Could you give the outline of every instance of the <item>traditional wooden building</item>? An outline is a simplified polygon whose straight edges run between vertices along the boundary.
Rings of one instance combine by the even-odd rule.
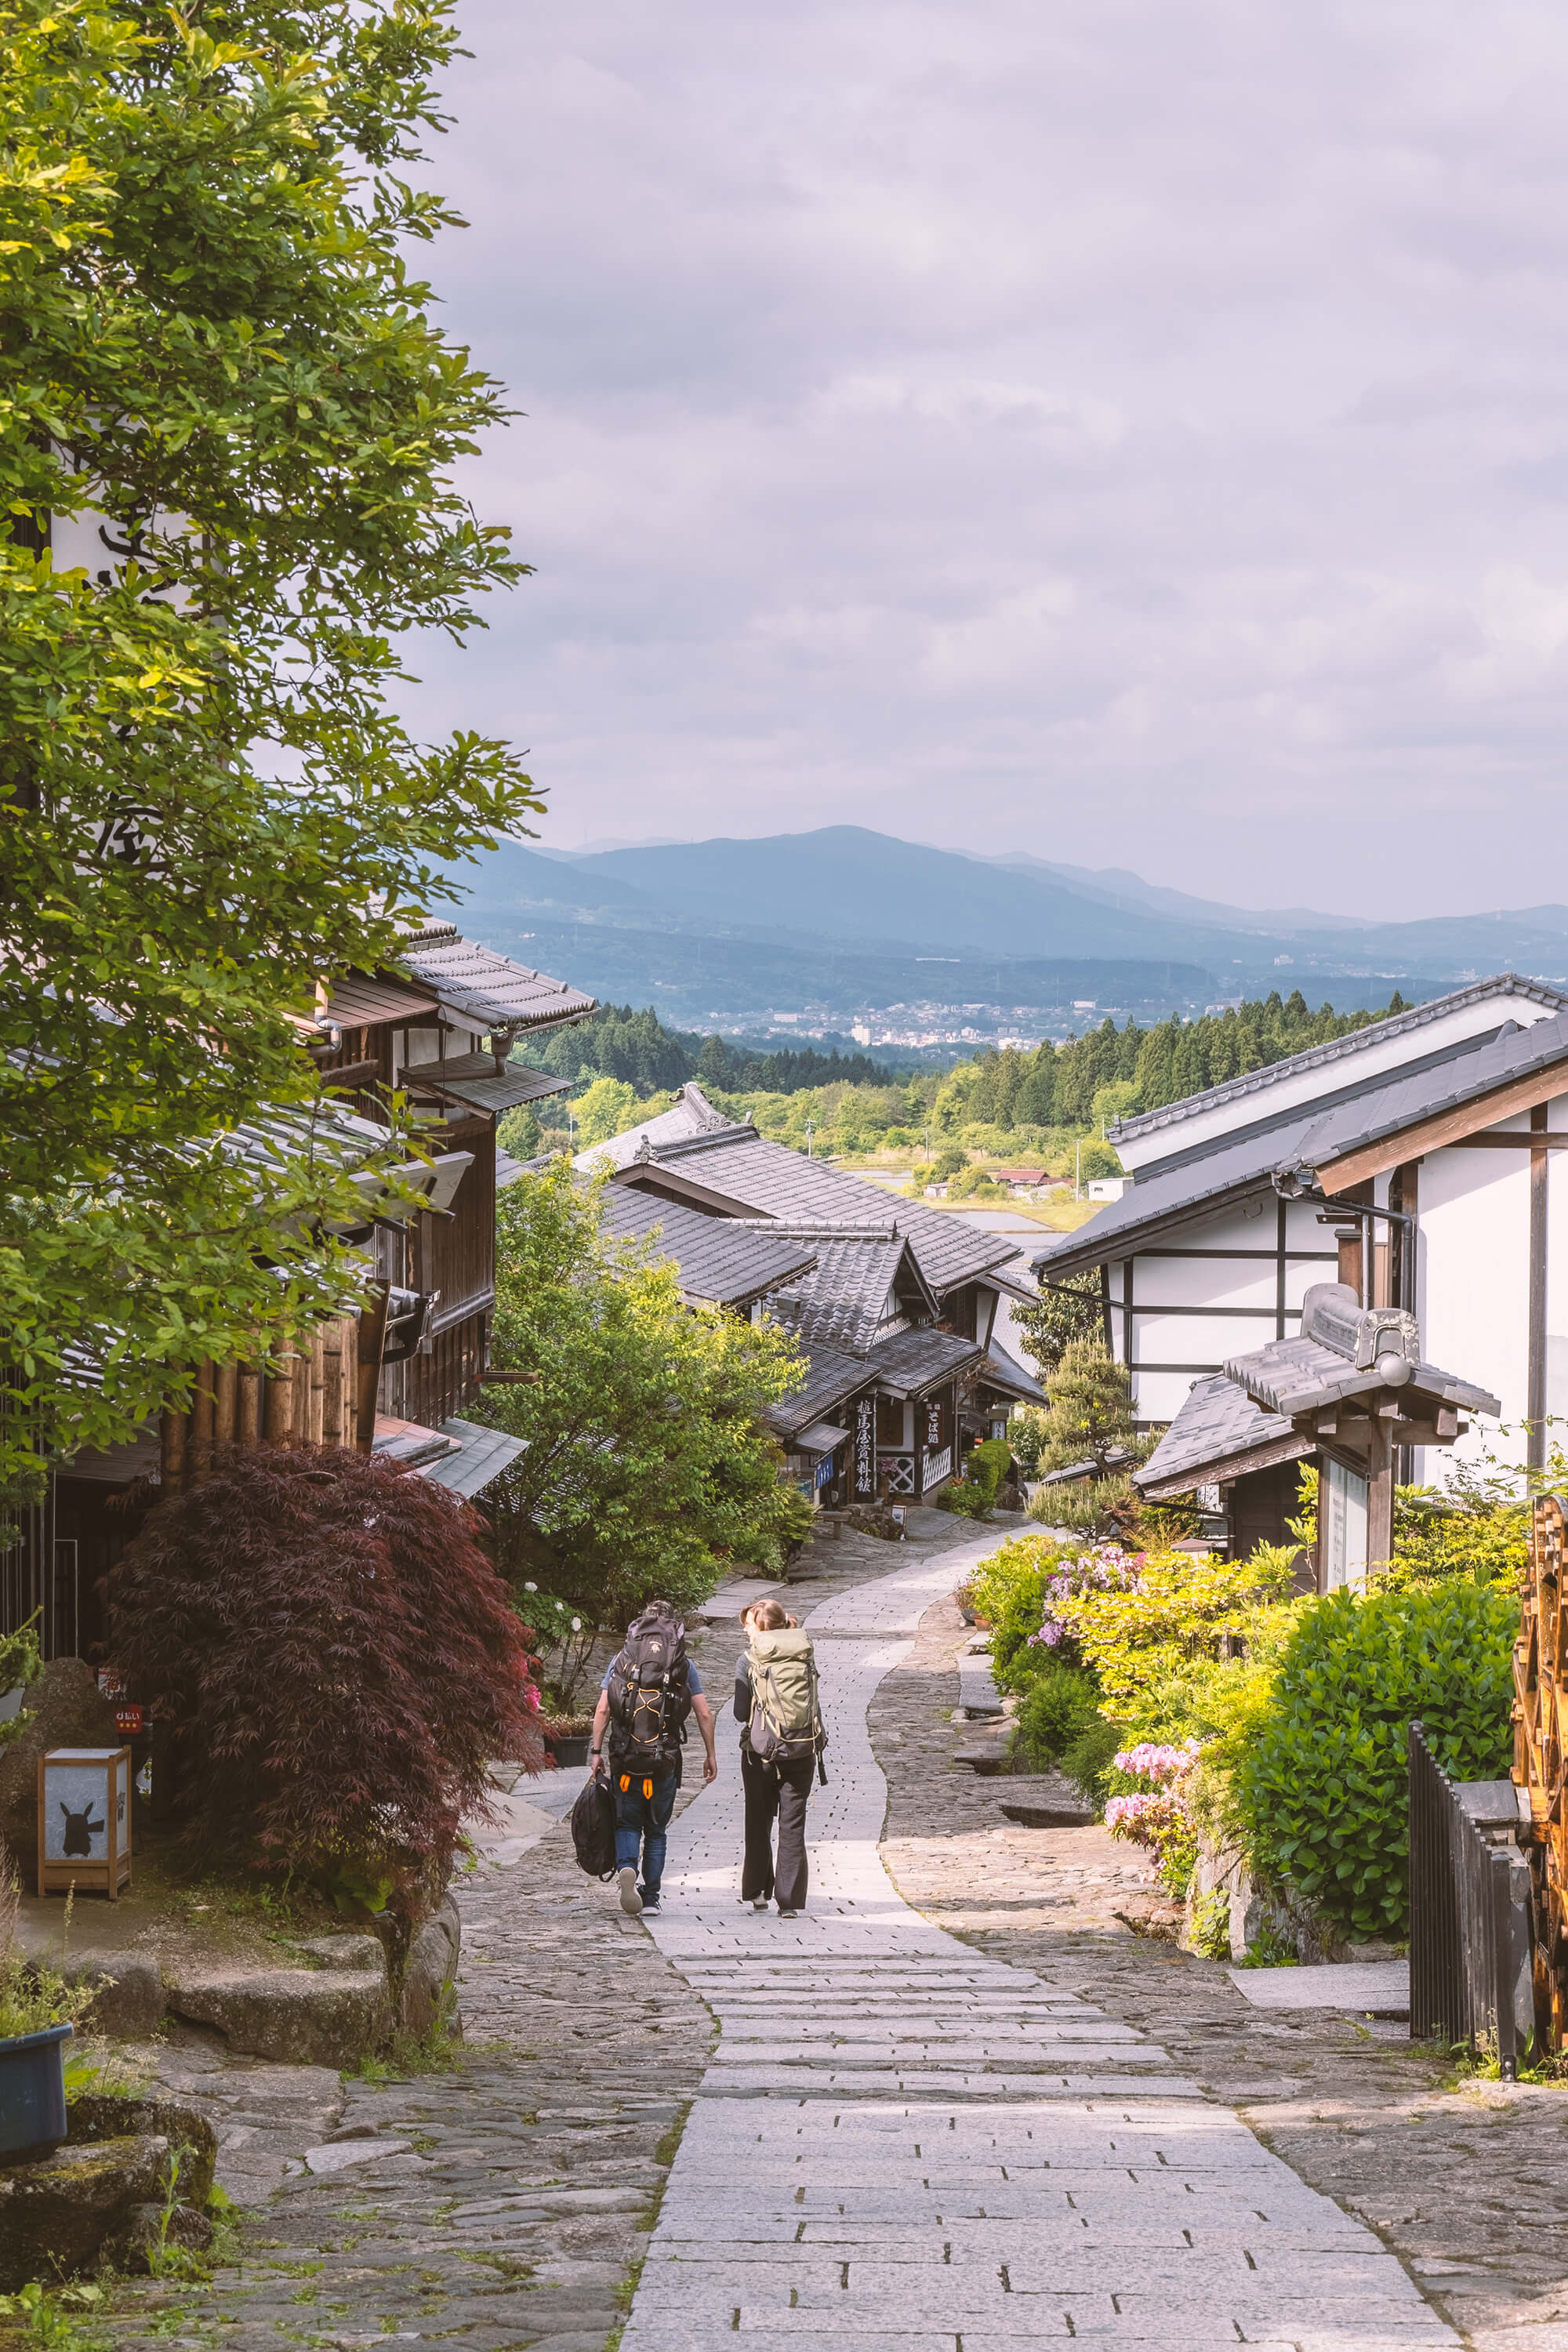
[[[1416,1318],[1405,1309],[1363,1306],[1350,1286],[1327,1283],[1308,1289],[1299,1333],[1228,1359],[1220,1374],[1198,1383],[1134,1482],[1148,1500],[1159,1502],[1210,1486],[1229,1523],[1235,1557],[1247,1557],[1258,1540],[1279,1542],[1282,1528],[1254,1508],[1255,1527],[1236,1516],[1235,1491],[1272,1475],[1293,1475],[1301,1460],[1311,1460],[1319,1474],[1317,1541],[1311,1573],[1319,1591],[1363,1582],[1368,1568],[1392,1559],[1396,1469],[1402,1451],[1453,1447],[1468,1433],[1464,1415],[1498,1413],[1498,1397],[1424,1360]]]
[[[811,1266],[769,1293],[765,1309],[796,1335],[810,1360],[805,1420],[790,1409],[775,1418],[790,1454],[794,1474],[828,1505],[887,1495],[919,1501],[962,1474],[965,1454],[977,1439],[1001,1433],[1014,1403],[1041,1401],[1040,1385],[996,1343],[998,1300],[1033,1296],[1006,1272],[1016,1244],[920,1202],[891,1199],[884,1189],[762,1137],[751,1124],[728,1119],[690,1083],[668,1111],[577,1156],[580,1169],[608,1168],[607,1199],[627,1192],[719,1227],[811,1249]]]
[[[496,1117],[568,1085],[509,1059],[514,1039],[587,1017],[595,1000],[436,924],[408,938],[397,970],[347,974],[322,991],[319,1019],[308,1034],[328,1093],[314,1135],[347,1169],[364,1167],[365,1218],[346,1234],[366,1260],[363,1305],[291,1337],[285,1377],[258,1363],[197,1366],[191,1404],[108,1452],[81,1450],[58,1466],[0,1563],[0,1633],[40,1612],[45,1654],[92,1654],[102,1640],[104,1579],[153,1499],[199,1476],[216,1444],[346,1444],[378,1452],[463,1494],[475,1495],[503,1468],[517,1442],[462,1418],[479,1392],[495,1301]],[[410,1160],[398,1174],[424,1196],[417,1209],[393,1202],[374,1166],[385,1156],[388,1091],[402,1088],[416,1107],[430,1165]],[[260,1181],[296,1117],[291,1113],[237,1130],[231,1147],[253,1160]],[[98,1378],[96,1365],[82,1363],[84,1384]]]
[[[1568,1143],[1568,996],[1544,983],[1505,974],[1123,1125],[1112,1135],[1133,1179],[1121,1198],[1034,1261],[1042,1283],[1097,1272],[1107,1341],[1131,1374],[1136,1416],[1145,1428],[1190,1421],[1187,1407],[1222,1412],[1215,1381],[1246,1339],[1279,1342],[1298,1334],[1309,1290],[1337,1276],[1364,1307],[1408,1310],[1438,1360],[1460,1363],[1511,1424],[1526,1424],[1529,1457],[1542,1459],[1548,1415],[1568,1413],[1568,1184],[1558,1156]],[[1286,1433],[1258,1443],[1285,1446],[1226,1482],[1233,1540],[1249,1530],[1279,1541],[1295,1486]],[[1426,1477],[1423,1443],[1401,1440],[1404,1478]]]

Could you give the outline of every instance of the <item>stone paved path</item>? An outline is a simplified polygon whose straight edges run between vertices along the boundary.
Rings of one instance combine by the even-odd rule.
[[[1253,2344],[1283,2352],[1426,2352],[1458,2344],[1373,2232],[1305,2184],[1230,2113],[1173,2068],[1164,2051],[1090,2003],[959,1942],[902,1902],[879,1856],[887,1789],[866,1727],[868,1701],[904,1656],[922,1612],[954,1582],[966,1555],[955,1550],[828,1601],[813,1612],[830,1737],[830,1784],[812,1803],[812,1902],[797,1922],[739,1905],[740,1792],[731,1775],[672,1834],[669,1907],[651,1927],[662,1953],[716,2012],[721,2032],[679,2146],[623,2343],[623,2352],[714,2352],[736,2335],[773,2336],[798,2352],[854,2343],[872,2352],[981,2352],[1034,2338],[1184,2348]]]

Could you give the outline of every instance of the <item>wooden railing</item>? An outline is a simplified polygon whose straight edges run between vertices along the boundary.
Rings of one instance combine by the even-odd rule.
[[[1503,2080],[1517,2079],[1520,2054],[1531,2045],[1534,2029],[1530,1865],[1515,1842],[1520,1812],[1512,1782],[1455,1783],[1447,1777],[1427,1746],[1421,1722],[1409,1725],[1410,2037],[1495,2051]]]

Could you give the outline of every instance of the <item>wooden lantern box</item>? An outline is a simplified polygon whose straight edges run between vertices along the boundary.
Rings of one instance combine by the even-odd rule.
[[[38,1762],[38,1893],[101,1892],[113,1901],[132,1876],[132,1750],[127,1747],[116,1749],[63,1748],[47,1752]]]

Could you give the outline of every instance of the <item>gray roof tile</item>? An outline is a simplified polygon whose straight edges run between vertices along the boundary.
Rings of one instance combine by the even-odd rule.
[[[1194,1486],[1212,1477],[1221,1465],[1255,1448],[1289,1443],[1300,1454],[1311,1451],[1311,1440],[1297,1437],[1289,1420],[1261,1409],[1244,1388],[1222,1373],[1196,1380],[1183,1406],[1145,1464],[1132,1474],[1135,1484],[1143,1490],[1185,1475]]]
[[[802,1387],[764,1410],[763,1418],[773,1432],[785,1441],[841,1407],[852,1395],[871,1386],[876,1377],[876,1365],[822,1343],[807,1343],[799,1347],[806,1375]]]
[[[1226,1360],[1224,1374],[1270,1412],[1289,1416],[1308,1413],[1337,1402],[1379,1390],[1385,1385],[1375,1366],[1363,1370],[1341,1354],[1312,1339],[1299,1337],[1273,1341],[1261,1349]],[[1497,1415],[1501,1410],[1500,1399],[1458,1377],[1424,1362],[1416,1364],[1409,1388],[1410,1394],[1432,1397],[1463,1410]]]
[[[679,1269],[682,1292],[689,1301],[734,1307],[763,1296],[807,1275],[816,1260],[815,1246],[784,1236],[775,1237],[741,1222],[705,1214],[628,1186],[608,1184],[602,1194],[603,1228],[618,1237],[652,1238],[658,1254],[672,1259]]]
[[[820,1339],[857,1355],[868,1354],[888,1319],[889,1298],[898,1312],[895,1286],[915,1293],[921,1310],[934,1319],[936,1307],[903,1236],[849,1236],[841,1234],[813,1242],[818,1257],[815,1269],[775,1301],[773,1311],[779,1320],[808,1339]]]
[[[462,937],[449,925],[434,925],[408,938],[399,949],[399,958],[447,1010],[486,1033],[507,1026],[531,1033],[581,1018],[595,1010],[595,999]]]
[[[985,1350],[977,1343],[929,1327],[896,1334],[876,1345],[867,1361],[876,1370],[881,1385],[894,1394],[912,1395],[982,1360]]]
[[[1514,997],[1568,1012],[1568,994],[1544,982],[1506,973],[1483,979],[1388,1019],[1156,1109],[1124,1119],[1110,1129],[1110,1140],[1130,1139],[1175,1128],[1187,1119],[1237,1100],[1261,1096],[1289,1076],[1348,1062],[1391,1038],[1418,1033],[1452,1012],[1493,997]],[[1506,1015],[1506,1002],[1500,1009],[1500,1017]]]

